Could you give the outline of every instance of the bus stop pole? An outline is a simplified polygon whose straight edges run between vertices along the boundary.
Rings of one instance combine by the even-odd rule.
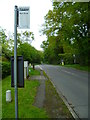
[[[18,94],[17,81],[17,10],[18,10],[17,6],[15,6],[14,11],[14,81],[15,95],[15,117],[17,120],[18,116]]]

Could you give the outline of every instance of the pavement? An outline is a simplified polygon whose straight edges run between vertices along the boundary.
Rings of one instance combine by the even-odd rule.
[[[39,108],[43,108],[45,97],[45,80],[47,80],[47,79],[43,74],[42,68],[41,70],[38,65],[37,67],[36,65],[35,69],[39,69],[41,74],[41,75],[32,76],[28,79],[33,80],[38,80],[40,83],[40,85],[37,91],[37,95],[36,96],[34,106],[38,107]]]

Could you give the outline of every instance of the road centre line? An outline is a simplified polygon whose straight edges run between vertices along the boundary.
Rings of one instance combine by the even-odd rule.
[[[65,70],[60,70],[64,72],[75,76],[81,78],[81,76],[74,73],[69,72]]]
[[[76,74],[69,72],[65,70],[60,70],[69,74],[70,74],[78,76]]]

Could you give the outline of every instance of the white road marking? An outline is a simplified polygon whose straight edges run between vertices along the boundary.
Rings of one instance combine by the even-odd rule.
[[[62,70],[62,71],[75,76],[79,77],[81,76],[74,73],[69,72],[65,70]]]

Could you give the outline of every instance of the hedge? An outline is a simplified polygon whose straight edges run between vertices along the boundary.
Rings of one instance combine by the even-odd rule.
[[[2,79],[6,77],[11,74],[11,66],[10,62],[2,62]]]

